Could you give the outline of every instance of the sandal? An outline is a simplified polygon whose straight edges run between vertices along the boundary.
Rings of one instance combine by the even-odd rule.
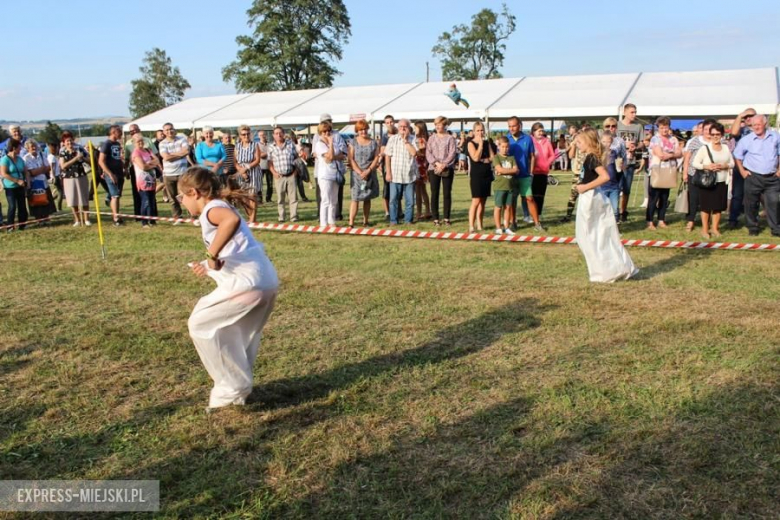
[[[712,231],[711,234],[711,236],[717,238],[721,238],[722,236],[722,234],[718,231]]]
[[[444,221],[444,225],[449,227],[450,225],[451,227],[451,221],[449,219],[445,219]]]
[[[663,221],[659,221],[658,226],[658,228],[666,228],[668,227],[666,223]]]
[[[441,225],[440,221],[435,219],[433,223],[435,227],[440,227]]]
[[[687,232],[692,232],[693,229],[695,224],[692,222],[688,222],[685,228]]]
[[[651,221],[649,224],[648,222],[647,229],[649,230],[653,230],[653,231],[657,230],[657,228]]]
[[[701,236],[706,240],[710,240],[711,238],[710,234],[706,232],[701,232]]]

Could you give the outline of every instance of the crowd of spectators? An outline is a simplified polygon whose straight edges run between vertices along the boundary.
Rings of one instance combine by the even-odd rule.
[[[11,137],[0,144],[0,175],[7,205],[5,214],[0,204],[0,223],[15,224],[6,230],[23,229],[30,216],[41,220],[61,209],[63,197],[71,209],[74,226],[90,226],[89,206],[92,195],[88,173],[95,164],[114,226],[125,224],[119,213],[125,179],[130,181],[135,216],[157,217],[157,193],[162,192],[163,202],[171,205],[172,217],[183,216],[176,183],[189,167],[197,164],[214,172],[223,184],[248,193],[247,220],[255,223],[258,207],[272,202],[275,194],[279,222],[298,222],[298,202],[308,202],[306,186],[315,191],[320,225],[331,226],[343,220],[343,190],[349,179],[348,227],[362,213],[362,226],[371,225],[372,199],[382,198],[385,219],[390,226],[430,219],[435,227],[452,227],[452,188],[459,171],[468,174],[471,199],[467,220],[469,232],[483,231],[485,207],[493,196],[495,234],[512,234],[525,222],[542,234],[546,191],[556,171],[571,171],[571,192],[562,222],[572,220],[583,169],[581,153],[574,144],[577,136],[591,126],[570,124],[556,136],[550,136],[542,123],[534,123],[527,134],[519,117],[508,118],[506,134],[489,136],[485,125],[477,121],[469,133],[453,134],[445,117],[436,117],[432,133],[424,122],[386,116],[380,137],[371,137],[366,120],[355,122],[355,136],[348,138],[335,130],[330,115],[324,113],[311,142],[299,142],[295,133],[276,126],[269,137],[264,129],[254,135],[249,126],[240,126],[236,135],[204,127],[199,135],[183,136],[168,122],[152,138],[144,136],[136,124],[123,144],[120,126],[110,126],[107,138],[91,158],[70,132],[63,132],[59,142],[39,143],[23,134],[20,125],[11,126]],[[742,212],[751,237],[760,234],[759,211],[761,205],[772,234],[780,237],[778,206],[780,195],[780,136],[768,126],[767,118],[749,109],[738,115],[728,129],[715,119],[705,119],[686,134],[672,130],[670,118],[660,117],[649,126],[638,121],[636,106],[627,104],[621,119],[605,118],[599,133],[604,154],[601,160],[610,180],[597,189],[611,204],[617,224],[629,221],[629,199],[637,172],[644,172],[644,218],[648,229],[666,228],[671,190],[678,188],[676,208],[685,213],[685,229],[691,233],[700,220],[702,238],[721,237],[721,213],[728,211],[728,227],[736,229]],[[138,222],[148,230],[155,222],[139,218]]]

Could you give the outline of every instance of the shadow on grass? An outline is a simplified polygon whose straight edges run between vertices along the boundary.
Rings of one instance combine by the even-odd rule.
[[[642,440],[628,438],[608,448],[608,457],[616,463],[583,489],[570,486],[552,491],[574,498],[567,507],[560,508],[552,518],[565,519],[576,517],[591,518],[777,518],[777,505],[780,498],[780,396],[777,385],[760,385],[742,384],[720,390],[701,400],[685,403],[667,427],[651,432]]]
[[[84,472],[104,459],[114,456],[126,449],[132,450],[134,446],[126,441],[141,431],[149,431],[155,424],[161,427],[168,417],[178,412],[183,408],[199,402],[199,398],[192,397],[173,401],[160,405],[144,408],[135,413],[128,420],[106,423],[87,433],[52,435],[44,441],[32,443],[23,440],[18,443],[0,447],[0,474],[6,479],[53,479],[84,478]],[[46,410],[44,406],[29,405],[16,407],[9,419],[19,424],[27,423],[42,415]],[[9,416],[3,413],[3,422]],[[63,424],[70,422],[63,418]]]
[[[473,319],[442,329],[431,341],[412,349],[394,352],[359,362],[340,366],[325,372],[275,381],[255,388],[248,401],[262,401],[265,409],[289,406],[324,397],[334,390],[345,388],[359,380],[369,378],[400,369],[437,363],[469,355],[489,347],[504,335],[538,327],[541,323],[538,316],[553,307],[541,307],[536,299],[521,299],[506,306],[489,311]]]
[[[526,419],[533,403],[521,398],[482,411],[459,423],[441,427],[432,435],[411,434],[397,439],[386,451],[342,464],[318,479],[325,486],[292,503],[278,504],[277,516],[299,518],[407,518],[496,518],[500,517],[583,518],[771,517],[776,514],[778,473],[777,456],[780,451],[780,407],[776,388],[747,386],[724,389],[699,401],[688,402],[672,418],[660,418],[656,430],[627,430],[608,421],[559,423],[555,428],[545,422],[536,426],[555,430],[546,437],[526,431]]]
[[[641,267],[638,275],[633,278],[635,280],[648,280],[665,273],[680,269],[690,262],[706,259],[712,254],[712,250],[707,249],[695,250],[671,250],[671,256],[652,264]],[[631,252],[629,247],[629,253]]]
[[[18,345],[6,350],[0,351],[0,377],[4,377],[13,372],[22,369],[32,361],[25,358],[38,349],[37,344],[31,343],[22,345]]]

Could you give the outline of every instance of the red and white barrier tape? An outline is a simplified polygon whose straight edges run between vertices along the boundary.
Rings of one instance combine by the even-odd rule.
[[[512,242],[550,244],[576,244],[576,239],[572,237],[528,236],[519,234],[511,235],[501,235],[482,233],[469,233],[426,231],[327,226],[323,227],[294,224],[253,223],[247,225],[251,228],[266,230],[341,235],[401,238],[412,238],[499,242]],[[627,246],[672,249],[746,250],[763,251],[780,251],[780,244],[766,244],[655,240],[622,239],[622,243]],[[195,223],[197,219],[188,218],[146,217],[127,214],[118,214],[122,217],[149,220],[172,222]],[[105,216],[111,213],[100,213]]]
[[[51,221],[55,219],[66,217],[72,215],[69,213],[58,213],[39,219],[28,220],[24,223],[16,222],[13,224],[11,224],[0,226],[0,230],[4,230],[12,228],[17,228],[21,226],[26,226],[32,224],[38,224]]]

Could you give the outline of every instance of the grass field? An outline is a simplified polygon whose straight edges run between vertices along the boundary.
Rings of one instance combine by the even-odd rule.
[[[268,324],[255,370],[256,384],[250,404],[205,414],[210,382],[187,335],[186,320],[197,299],[212,289],[211,281],[194,278],[185,263],[203,258],[198,228],[163,224],[146,233],[136,224],[106,229],[109,260],[100,261],[96,227],[75,229],[63,224],[0,236],[2,293],[0,311],[0,472],[3,479],[160,479],[163,518],[776,518],[780,496],[780,414],[778,324],[780,288],[777,253],[630,249],[641,273],[637,280],[607,286],[588,284],[584,261],[576,246],[474,243],[259,232],[283,282],[276,308]],[[569,186],[564,182],[549,192],[546,214],[549,234],[572,236],[573,224],[553,225],[563,212]],[[638,217],[623,230],[626,238],[688,238],[675,214],[672,229],[652,233]],[[467,181],[458,177],[453,230],[466,230]],[[724,241],[747,241],[746,231],[724,232]],[[315,204],[301,204],[303,218],[313,223]],[[275,222],[275,207],[263,207],[260,221]],[[374,221],[382,221],[381,206],[375,201]],[[764,232],[759,242],[778,243]]]

